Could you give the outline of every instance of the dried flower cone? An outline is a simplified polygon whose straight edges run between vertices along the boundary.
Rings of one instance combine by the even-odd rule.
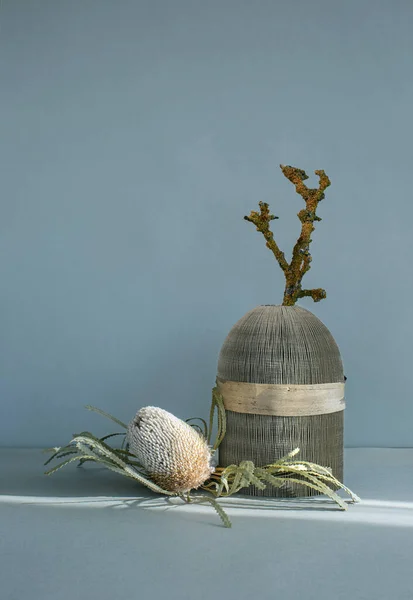
[[[199,488],[211,475],[214,469],[211,463],[211,452],[204,437],[188,424],[167,411],[157,407],[148,406],[139,410],[134,418],[128,425],[127,435],[130,451],[134,454],[156,484],[168,491],[179,493],[184,493],[190,490]]]

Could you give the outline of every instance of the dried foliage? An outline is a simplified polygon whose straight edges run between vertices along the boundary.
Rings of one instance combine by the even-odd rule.
[[[252,485],[263,490],[267,484],[280,487],[287,481],[292,481],[311,488],[331,498],[341,510],[347,510],[347,504],[332,488],[341,489],[349,495],[353,503],[359,501],[358,497],[334,477],[330,469],[307,461],[294,459],[300,449],[295,449],[286,456],[269,465],[257,467],[250,461],[244,461],[237,465],[231,465],[225,468],[217,467],[211,477],[200,489],[205,493],[194,494],[194,489],[184,495],[164,489],[155,483],[134,455],[125,444],[127,425],[107,413],[91,406],[85,407],[108,418],[125,429],[125,432],[118,432],[99,438],[88,432],[83,432],[74,436],[66,446],[52,448],[45,450],[52,453],[45,466],[55,460],[65,459],[46,472],[46,476],[54,473],[63,467],[77,461],[79,466],[89,461],[101,464],[114,472],[132,479],[148,488],[154,492],[168,496],[177,496],[187,503],[209,503],[215,510],[221,519],[225,527],[231,527],[230,519],[217,500],[235,494]],[[199,418],[204,428],[194,425],[210,444],[215,413],[217,416],[217,434],[210,452],[215,453],[224,437],[226,429],[225,410],[222,396],[215,386],[212,392],[212,399],[209,428],[205,420]],[[105,441],[115,436],[124,436],[124,442],[121,448],[114,448]],[[199,419],[188,419],[188,422]]]

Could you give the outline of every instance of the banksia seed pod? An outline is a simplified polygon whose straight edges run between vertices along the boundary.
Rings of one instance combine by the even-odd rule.
[[[212,458],[210,449],[205,438],[187,423],[161,408],[149,406],[140,409],[133,420],[128,425],[127,436],[130,452],[135,455],[153,481],[165,490],[178,493],[184,493],[190,490],[199,488],[210,476],[214,469],[211,463]]]

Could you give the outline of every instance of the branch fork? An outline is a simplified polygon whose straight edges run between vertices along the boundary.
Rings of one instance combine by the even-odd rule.
[[[266,240],[266,245],[273,253],[285,275],[286,282],[283,300],[283,306],[293,306],[299,298],[309,296],[316,302],[326,298],[326,292],[323,288],[309,289],[302,289],[302,281],[304,274],[310,270],[312,258],[310,252],[311,235],[315,228],[313,222],[323,220],[315,214],[318,204],[325,196],[324,191],[330,184],[330,180],[323,170],[316,170],[315,174],[319,177],[319,188],[309,188],[303,183],[308,177],[304,171],[295,167],[280,165],[283,174],[295,186],[296,192],[304,199],[306,206],[297,215],[301,223],[301,233],[293,249],[291,263],[287,262],[285,255],[278,246],[270,229],[270,221],[279,218],[270,213],[268,203],[259,202],[260,212],[252,211],[249,216],[244,216],[245,220],[251,222],[256,226],[256,230],[261,232]]]

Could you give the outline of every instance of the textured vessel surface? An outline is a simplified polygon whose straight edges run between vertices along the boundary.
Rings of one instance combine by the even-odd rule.
[[[263,305],[250,310],[232,328],[224,342],[218,359],[217,382],[237,382],[263,384],[288,384],[301,386],[344,382],[343,366],[338,346],[328,329],[313,313],[299,306]],[[301,449],[298,458],[331,467],[335,477],[343,481],[343,438],[344,410],[324,414],[297,416],[285,416],[249,414],[227,410],[227,432],[219,451],[219,464],[223,466],[251,459],[258,467],[270,463],[297,447]],[[252,486],[242,492],[260,496],[291,497],[314,495],[318,493],[302,485],[291,483],[280,489],[269,486],[261,492]]]

